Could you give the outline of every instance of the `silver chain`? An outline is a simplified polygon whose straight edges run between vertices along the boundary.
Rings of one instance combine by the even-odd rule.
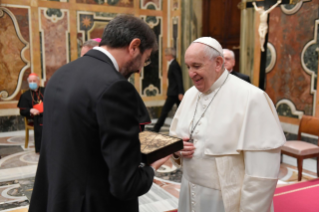
[[[207,110],[215,97],[218,93],[226,81],[229,75],[229,73],[227,73],[227,77],[226,78],[223,82],[219,89],[218,89],[216,93],[212,98],[204,111],[201,115],[196,124],[195,125],[194,127],[193,123],[194,125],[195,116],[197,112],[198,103],[199,101],[200,95],[198,95],[197,101],[193,117],[192,122],[192,128],[191,130],[189,142],[193,143],[193,141],[192,137],[193,133],[195,130],[199,122],[204,115]],[[225,71],[227,71],[226,69]]]

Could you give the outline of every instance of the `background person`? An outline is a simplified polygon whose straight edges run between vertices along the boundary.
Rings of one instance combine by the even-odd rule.
[[[232,51],[228,49],[223,49],[224,61],[225,59],[224,65],[225,67],[231,74],[236,76],[240,78],[249,83],[251,83],[250,78],[250,77],[244,74],[242,74],[238,72],[233,70],[236,61],[235,60],[235,53]]]
[[[169,84],[167,92],[167,97],[161,112],[161,114],[158,120],[153,129],[153,131],[158,132],[160,131],[160,129],[163,125],[168,114],[172,108],[176,103],[178,107],[183,97],[184,91],[182,75],[182,71],[180,66],[176,59],[176,52],[174,48],[167,48],[165,52],[165,56],[167,60],[169,63],[168,76],[168,80]]]
[[[44,87],[40,87],[40,79],[37,74],[33,73],[31,73],[28,77],[27,79],[28,83],[30,89],[23,93],[20,97],[18,104],[18,106],[20,110],[20,115],[21,115],[28,118],[33,120],[34,128],[35,153],[39,153],[40,152],[41,144],[42,130],[43,118],[43,111],[42,111],[38,108],[39,109],[34,108],[34,106],[39,104],[43,104],[43,100],[45,88]]]

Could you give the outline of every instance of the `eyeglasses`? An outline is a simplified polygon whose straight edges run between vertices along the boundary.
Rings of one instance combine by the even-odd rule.
[[[150,58],[148,59],[144,62],[144,67],[150,65],[151,63],[151,59]]]

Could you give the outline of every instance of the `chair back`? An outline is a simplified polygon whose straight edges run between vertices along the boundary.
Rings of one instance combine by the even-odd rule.
[[[305,133],[317,136],[319,137],[319,118],[311,116],[308,116],[304,115],[301,120],[299,125],[298,136],[298,140],[301,140],[301,133]],[[319,144],[319,138],[318,140],[318,146]]]

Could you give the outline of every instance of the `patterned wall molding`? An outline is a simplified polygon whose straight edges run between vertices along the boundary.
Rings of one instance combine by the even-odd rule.
[[[303,1],[302,1],[298,2],[298,3],[294,5],[292,4],[288,4],[280,5],[280,7],[283,13],[288,14],[286,15],[290,15],[294,14],[302,7]]]
[[[141,87],[140,88],[140,92],[141,96],[145,97],[148,96],[155,96],[162,95],[163,93],[163,83],[162,76],[163,78],[162,63],[162,50],[163,46],[162,42],[163,38],[162,31],[163,33],[163,18],[158,16],[140,16],[153,30],[154,31],[157,38],[158,44],[158,51],[152,54],[151,57],[151,64],[143,68],[141,72],[140,83]]]
[[[39,26],[41,49],[42,65],[42,76],[43,82],[48,81],[55,71],[63,65],[67,64],[70,60],[70,54],[69,35],[70,31],[69,16],[69,10],[65,9],[57,9],[38,7],[39,17]]]
[[[79,58],[80,56],[80,50],[83,43],[88,40],[93,38],[102,37],[103,31],[105,27],[117,14],[115,13],[92,12],[84,11],[77,11],[77,32],[78,54]]]
[[[266,73],[268,73],[274,68],[276,61],[277,57],[276,50],[274,46],[274,45],[269,42],[267,44],[267,52],[266,69]]]
[[[318,56],[314,56],[318,53],[313,50],[314,46],[309,46],[315,43],[314,31],[317,31],[314,24],[318,18],[319,0],[313,0],[308,2],[303,1],[302,8],[292,15],[287,15],[279,8],[275,8],[269,18],[269,42],[274,45],[276,51],[277,59],[272,71],[268,72],[266,76],[266,92],[275,104],[283,99],[289,99],[294,105],[297,111],[302,111],[306,115],[315,116],[315,115],[319,105],[317,101],[318,98],[316,90],[317,84],[317,75],[318,65],[316,69],[310,69],[310,64],[318,61]]]
[[[162,52],[167,46],[176,46],[177,50],[177,58],[181,59],[180,55],[182,32],[181,34],[182,4],[182,0],[1,0],[5,8],[10,4],[13,8],[24,7],[29,7],[29,13],[15,9],[11,10],[18,20],[18,24],[23,26],[20,30],[25,40],[29,43],[29,47],[24,50],[24,55],[21,55],[21,51],[26,45],[22,42],[11,33],[10,37],[19,41],[22,46],[18,52],[18,58],[25,55],[30,65],[24,72],[20,88],[15,85],[14,86],[18,94],[11,100],[18,101],[20,94],[20,90],[29,87],[26,79],[29,73],[34,72],[40,75],[42,81],[42,85],[45,85],[55,71],[62,66],[67,63],[78,58],[82,44],[87,40],[91,38],[101,37],[105,27],[117,14],[131,14],[144,20],[154,30],[159,44],[159,48],[157,52],[151,56],[152,64],[143,69],[140,74],[132,75],[129,80],[139,92],[147,106],[162,106],[165,98],[168,82],[166,75],[168,64]],[[4,85],[0,78],[0,92],[5,90],[8,94],[2,92],[2,98],[8,97],[14,92],[9,90],[12,86]],[[1,99],[0,103],[0,112],[6,109],[16,109],[16,104],[12,104]],[[26,62],[21,59],[21,66],[18,71],[24,66],[26,66]],[[4,25],[0,25],[0,33],[2,38]],[[18,77],[17,66],[14,73],[9,72]],[[25,22],[31,23],[29,27],[26,26]],[[3,114],[9,114],[6,110]],[[0,46],[0,53],[2,49]]]
[[[301,119],[305,112],[296,110],[296,108],[293,102],[287,99],[283,99],[278,102],[277,101],[276,108],[277,112],[279,116],[283,116],[288,117]]]
[[[311,76],[311,92],[314,96],[313,107],[313,115],[315,115],[316,103],[317,82],[318,69],[319,47],[319,35],[318,37],[319,31],[319,19],[315,21],[314,33],[313,40],[309,41],[304,47],[301,54],[301,63],[304,70],[307,73]]]
[[[303,48],[301,56],[302,66],[307,73],[311,75],[316,76],[317,75],[318,67],[318,50],[317,50],[319,47],[319,35],[318,37],[319,31],[319,19],[315,21],[314,33],[313,40],[309,41]]]
[[[156,10],[162,10],[162,0],[140,0],[140,7],[141,9]]]
[[[30,44],[22,36],[18,22],[15,16],[9,9],[0,6],[0,19],[4,20],[3,26],[5,30],[1,31],[1,37],[0,42],[2,46],[0,50],[3,57],[1,63],[3,65],[2,69],[3,73],[7,79],[7,80],[11,79],[14,84],[14,91],[9,93],[7,89],[0,90],[0,94],[1,100],[12,100],[20,91],[22,83],[24,73],[30,66],[30,55],[26,55],[29,53]],[[16,34],[16,41],[11,44],[17,44],[17,46],[8,46],[7,43],[10,39],[14,39],[12,36],[8,37],[5,36],[10,34],[13,29]],[[13,60],[16,66],[10,66],[4,65],[11,63],[11,65]],[[21,67],[15,75],[16,71],[10,69],[16,69]],[[12,52],[18,48],[20,50]],[[29,14],[29,7],[23,7],[28,9]]]
[[[134,0],[76,0],[76,4],[77,3],[94,4],[103,5],[113,6],[124,7],[134,7]]]

